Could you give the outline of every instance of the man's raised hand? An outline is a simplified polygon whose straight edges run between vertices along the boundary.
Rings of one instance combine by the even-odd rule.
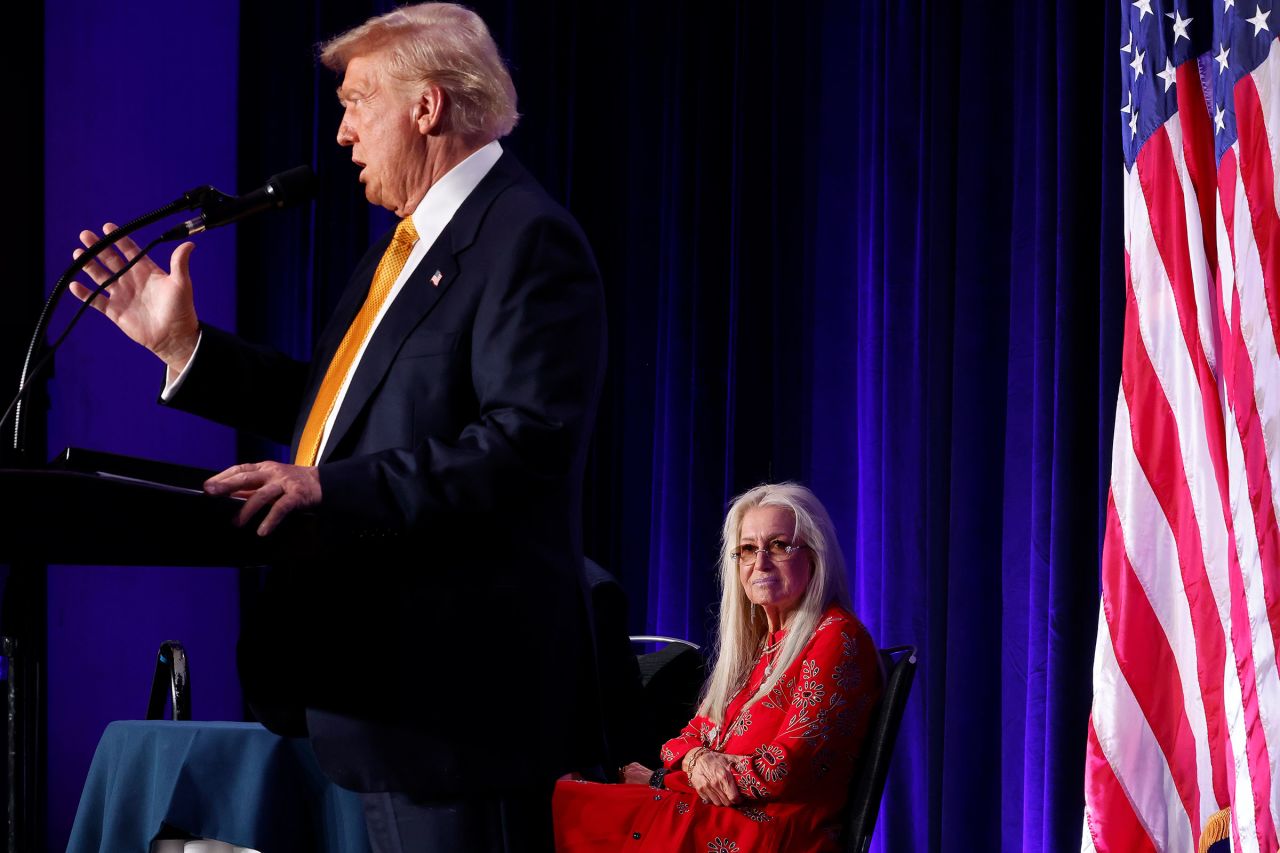
[[[148,257],[144,257],[130,270],[93,301],[92,306],[103,313],[129,337],[155,354],[168,365],[171,379],[186,366],[199,338],[199,322],[195,311],[188,263],[195,243],[184,242],[172,252],[170,270],[166,272]],[[85,271],[98,286],[140,253],[140,248],[126,236],[105,250],[86,266]],[[92,288],[73,282],[69,288],[78,299],[87,300],[93,292]],[[87,230],[79,234],[81,243],[87,248],[97,242],[99,235]],[[116,225],[108,223],[102,228],[108,235],[118,229]],[[85,249],[77,249],[72,255],[78,258]]]

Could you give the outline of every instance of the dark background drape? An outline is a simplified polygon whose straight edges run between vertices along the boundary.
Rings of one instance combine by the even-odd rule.
[[[610,327],[608,378],[587,474],[587,553],[620,577],[630,598],[631,627],[705,640],[715,619],[717,531],[728,499],[762,480],[798,479],[811,485],[833,513],[849,562],[857,611],[881,644],[916,643],[922,660],[877,833],[878,850],[969,850],[998,838],[1002,850],[1065,850],[1080,844],[1083,752],[1097,609],[1097,576],[1123,306],[1118,125],[1113,114],[1115,13],[1073,4],[933,4],[913,2],[712,3],[483,0],[475,3],[511,64],[524,118],[505,144],[577,215],[594,247],[606,282]],[[282,0],[242,6],[217,18],[229,32],[197,59],[169,47],[167,72],[213,55],[223,71],[205,73],[218,98],[170,91],[175,105],[227,110],[213,175],[181,144],[157,167],[167,178],[138,210],[199,182],[246,189],[299,162],[317,166],[323,186],[316,208],[258,219],[196,254],[234,259],[234,275],[197,277],[197,287],[226,294],[219,322],[304,356],[358,256],[391,220],[365,203],[346,150],[336,147],[336,79],[313,63],[316,42],[388,7],[367,1]],[[101,719],[138,713],[146,688],[121,675],[117,697],[72,704],[51,688],[50,733],[89,729],[77,747],[50,750],[51,787],[81,780]],[[146,453],[66,415],[88,375],[60,367],[48,420],[51,441],[185,459],[191,444]],[[253,579],[230,575],[197,617],[224,630],[205,654],[225,682],[238,610],[226,583],[251,598]],[[49,580],[52,680],[68,601],[106,601],[112,592],[72,571]],[[51,67],[66,56],[46,61],[46,138],[52,140],[85,83]],[[281,453],[251,437],[211,438],[195,461],[215,465]],[[88,0],[46,0],[46,41],[52,47],[93,8]],[[83,223],[47,212],[48,278]],[[46,194],[84,192],[53,148],[46,168]],[[94,400],[94,417],[152,421],[138,400]],[[193,12],[164,8],[166,35],[204,22]],[[134,143],[124,131],[80,143],[96,153]],[[50,844],[65,840],[70,809],[50,808]],[[160,370],[142,359],[136,368],[153,386]],[[111,604],[84,624],[109,626]],[[110,183],[92,209],[113,209]],[[156,56],[127,60],[158,74]],[[106,50],[89,67],[126,61]],[[197,715],[206,691],[195,669]],[[128,349],[103,329],[103,346]],[[164,589],[142,591],[164,607]]]

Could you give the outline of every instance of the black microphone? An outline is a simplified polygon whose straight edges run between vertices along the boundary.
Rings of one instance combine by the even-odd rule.
[[[260,188],[241,196],[231,197],[210,188],[200,204],[201,214],[165,232],[160,239],[166,241],[181,239],[206,230],[235,222],[265,210],[284,208],[310,200],[316,194],[317,180],[311,168],[304,165],[273,176]]]

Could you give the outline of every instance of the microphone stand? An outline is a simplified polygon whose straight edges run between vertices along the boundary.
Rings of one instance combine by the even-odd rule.
[[[105,235],[74,260],[55,284],[40,313],[24,358],[17,394],[11,407],[14,412],[12,447],[16,463],[20,465],[27,463],[25,447],[25,422],[23,418],[23,402],[29,393],[34,375],[43,362],[32,367],[36,356],[40,350],[54,309],[69,287],[71,280],[86,267],[88,263],[125,236],[180,211],[202,207],[208,200],[224,196],[211,186],[202,186],[189,191],[174,201],[152,212],[136,218],[110,234]]]

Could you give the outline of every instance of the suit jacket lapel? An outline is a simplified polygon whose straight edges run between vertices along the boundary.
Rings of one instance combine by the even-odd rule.
[[[327,461],[384,378],[405,339],[437,303],[456,277],[457,266],[448,247],[441,247],[439,239],[416,268],[382,318],[365,348],[346,391],[319,462]],[[438,271],[442,274],[439,285],[433,286],[430,278]]]
[[[355,370],[319,461],[326,462],[345,436],[385,376],[405,340],[444,295],[459,274],[458,256],[473,243],[485,213],[501,191],[525,173],[511,155],[504,153],[463,203],[404,285],[376,328]],[[349,312],[346,298],[323,336],[323,363],[326,367],[367,292],[377,261],[367,270],[362,270],[363,288],[355,288],[361,294]],[[323,374],[322,370],[314,378],[308,399],[313,401]],[[295,431],[295,442],[305,420],[304,415]],[[438,285],[432,283],[432,278],[438,271],[441,275]],[[390,237],[381,242],[384,249]]]
[[[351,283],[344,291],[317,341],[313,361],[313,372],[319,371],[313,378],[314,390],[318,390],[319,384],[343,337],[366,300],[376,269],[394,234],[392,228],[367,252],[350,278]]]

